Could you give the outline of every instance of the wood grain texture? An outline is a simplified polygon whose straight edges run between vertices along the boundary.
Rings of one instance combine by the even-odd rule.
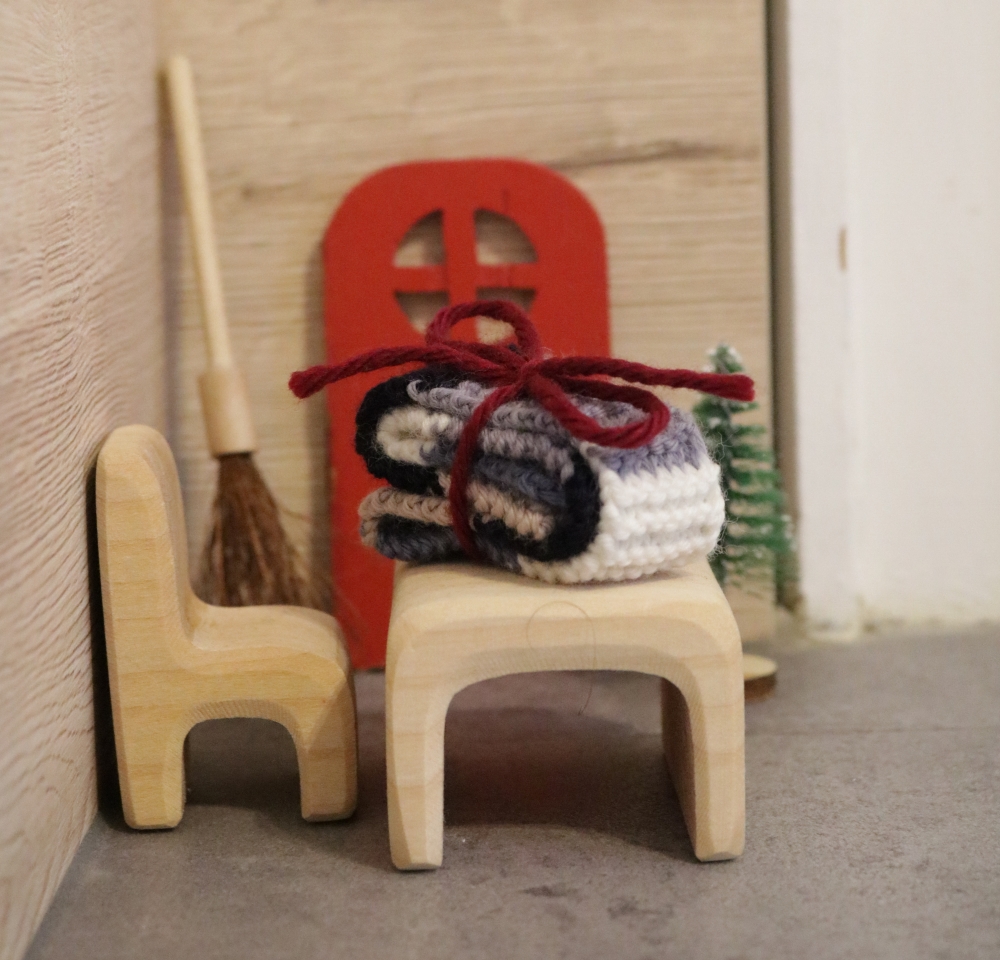
[[[472,683],[507,674],[552,670],[627,670],[663,677],[663,732],[665,752],[696,855],[701,860],[729,859],[741,855],[744,842],[744,675],[740,638],[732,612],[704,559],[674,573],[621,584],[551,585],[468,563],[397,567],[386,664],[386,752],[390,843],[393,862],[400,869],[430,869],[441,865],[443,847],[444,735],[447,707],[455,693]]]
[[[6,0],[0,7],[0,424],[0,483],[4,492],[0,513],[0,727],[0,957],[20,957],[96,809],[91,633],[92,571],[88,564],[88,484],[100,443],[115,424],[165,421],[164,352],[156,128],[154,15],[150,6],[136,0]]]
[[[648,0],[622,5],[597,0],[428,2],[315,0],[160,0],[161,51],[185,51],[194,65],[236,358],[246,373],[260,439],[259,465],[280,500],[304,519],[288,527],[319,568],[328,564],[326,418],[323,401],[295,402],[284,385],[291,370],[324,360],[319,240],[347,190],[376,169],[407,160],[491,155],[514,156],[551,165],[571,178],[596,205],[606,228],[610,271],[613,350],[617,355],[654,364],[702,367],[707,350],[723,339],[738,347],[760,388],[765,423],[770,401],[765,154],[765,86],[762,0]],[[170,324],[177,328],[173,435],[187,501],[191,542],[204,538],[216,470],[206,449],[195,385],[204,349],[177,183],[165,145]]]
[[[197,599],[191,586],[181,492],[172,454],[164,438],[153,428],[137,425],[115,429],[99,454],[96,479],[97,529],[117,758],[125,820],[138,829],[170,828],[180,823],[185,804],[184,743],[193,725],[205,720],[232,717],[262,717],[285,725],[295,742],[300,775],[302,816],[308,820],[340,819],[353,813],[357,791],[355,708],[350,663],[338,623],[326,613],[294,606],[216,607]]]

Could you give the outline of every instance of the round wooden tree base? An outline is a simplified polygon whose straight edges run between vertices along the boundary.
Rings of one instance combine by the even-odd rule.
[[[771,659],[753,654],[743,653],[744,681],[744,693],[745,701],[759,700],[768,697],[774,690],[776,685],[777,663]]]

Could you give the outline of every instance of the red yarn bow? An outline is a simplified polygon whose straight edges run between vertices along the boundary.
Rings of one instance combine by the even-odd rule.
[[[682,369],[659,369],[638,363],[603,357],[545,357],[539,335],[525,313],[509,301],[471,301],[440,310],[427,330],[425,346],[381,348],[365,353],[333,366],[317,366],[292,374],[288,385],[299,399],[310,396],[327,385],[357,374],[412,362],[446,364],[495,389],[478,405],[461,433],[453,462],[449,495],[453,526],[463,550],[475,560],[480,556],[471,532],[466,489],[480,431],[500,405],[522,396],[531,396],[576,438],[609,447],[636,448],[649,442],[669,424],[669,408],[655,395],[647,390],[594,378],[613,377],[647,385],[691,388],[733,400],[752,401],[754,394],[753,381],[745,375],[703,373]],[[505,346],[450,340],[450,330],[463,319],[484,316],[508,323],[514,330],[518,347],[516,351]],[[624,401],[647,414],[643,419],[618,427],[603,427],[572,403],[566,392],[604,400]]]

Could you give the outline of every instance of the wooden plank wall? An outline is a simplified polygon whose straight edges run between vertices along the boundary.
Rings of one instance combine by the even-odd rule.
[[[99,606],[91,606],[97,559],[88,549],[88,485],[99,446],[113,426],[138,421],[165,426],[164,352],[155,86],[155,19],[151,5],[137,0],[5,0],[0,7],[0,349],[0,486],[4,493],[0,509],[0,755],[0,958],[20,958],[95,812],[96,800],[92,624],[100,628]]]
[[[511,155],[550,165],[568,175],[593,201],[607,227],[614,353],[653,364],[703,366],[706,350],[723,339],[738,347],[760,386],[766,420],[770,399],[766,195],[764,29],[762,0],[637,0],[627,5],[585,0],[531,3],[526,0],[378,0],[160,0],[161,51],[187,51],[196,73],[236,350],[246,369],[261,439],[260,466],[282,502],[304,518],[293,530],[318,566],[326,569],[328,492],[325,409],[321,399],[299,405],[284,387],[289,371],[324,359],[319,242],[341,197],[365,175],[390,164],[419,158]],[[175,442],[188,501],[190,538],[201,544],[215,475],[205,444],[195,384],[204,356],[175,174],[166,170],[168,318],[179,344],[172,376]]]

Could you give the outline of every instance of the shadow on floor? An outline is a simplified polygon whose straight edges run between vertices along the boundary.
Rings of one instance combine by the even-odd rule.
[[[659,736],[636,736],[629,728],[606,720],[520,707],[497,711],[452,711],[446,724],[446,827],[489,825],[553,826],[600,833],[685,861],[694,861],[681,813],[664,764]],[[292,738],[280,724],[262,720],[219,720],[202,723],[192,730],[188,742],[186,818],[198,807],[228,807],[256,811],[274,828],[290,832],[300,841],[370,867],[389,870],[383,714],[362,712],[359,716],[359,803],[354,817],[346,823],[307,824],[299,816],[298,770]]]

